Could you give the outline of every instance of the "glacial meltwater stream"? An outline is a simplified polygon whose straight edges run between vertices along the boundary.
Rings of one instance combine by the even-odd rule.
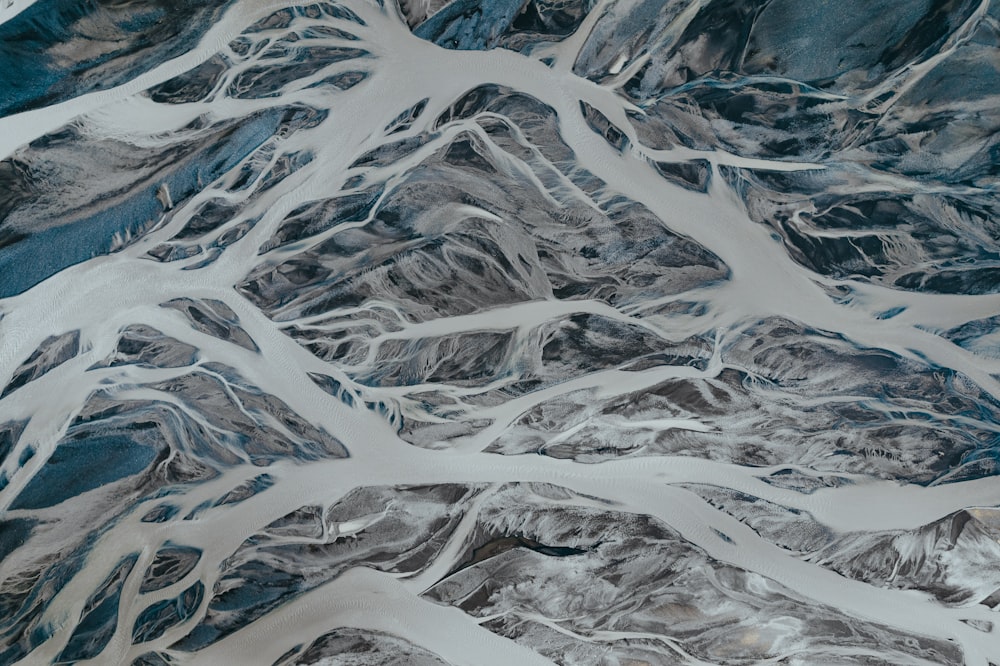
[[[1000,149],[1000,6],[996,2],[723,0],[399,0],[304,4],[258,0],[148,2],[13,0],[0,9],[0,664],[207,664],[1000,664],[1000,224],[996,200]]]

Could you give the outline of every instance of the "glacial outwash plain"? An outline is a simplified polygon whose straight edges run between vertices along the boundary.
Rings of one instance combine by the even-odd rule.
[[[0,665],[159,666],[377,666],[1000,665],[1000,0],[350,0],[309,4],[283,0],[0,0]]]

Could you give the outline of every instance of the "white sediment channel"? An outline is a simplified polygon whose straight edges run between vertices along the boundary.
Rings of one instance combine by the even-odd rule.
[[[36,0],[0,0],[0,24],[4,23],[12,19],[33,4]]]
[[[959,370],[998,396],[997,362],[980,359],[926,330],[946,328],[997,309],[995,297],[933,297],[858,286],[859,300],[848,306],[831,301],[819,278],[793,262],[764,228],[754,224],[717,178],[708,196],[665,184],[644,158],[704,158],[716,164],[758,169],[811,169],[817,165],[742,159],[732,154],[656,153],[636,144],[621,155],[589,129],[578,111],[581,99],[626,128],[622,101],[605,88],[510,51],[459,52],[442,49],[413,37],[397,17],[360,1],[350,5],[369,25],[353,28],[380,60],[369,80],[338,96],[328,119],[308,139],[324,138],[315,160],[256,206],[265,217],[251,232],[204,269],[181,271],[184,262],[158,264],[141,255],[167,235],[161,231],[119,253],[72,266],[19,296],[0,301],[0,380],[9,380],[18,364],[49,335],[80,328],[84,353],[0,403],[4,419],[31,419],[18,448],[35,447],[35,458],[12,474],[0,501],[5,508],[49,456],[88,394],[102,384],[124,398],[141,382],[184,374],[192,369],[145,370],[132,367],[83,371],[109,354],[121,327],[142,322],[197,347],[203,360],[228,364],[344,443],[352,457],[315,463],[234,469],[175,498],[185,512],[266,471],[276,480],[272,488],[239,504],[206,510],[198,519],[150,525],[129,514],[100,537],[83,570],[66,585],[45,613],[55,635],[31,655],[41,663],[55,658],[67,642],[87,595],[127,552],[142,552],[126,593],[164,542],[191,544],[205,550],[198,568],[162,593],[166,598],[200,577],[211,591],[220,563],[263,526],[310,502],[328,506],[358,486],[548,482],[606,502],[616,510],[655,516],[715,558],[771,578],[816,603],[917,634],[958,641],[968,664],[983,666],[996,654],[995,639],[962,621],[994,617],[985,607],[947,609],[923,594],[874,588],[796,558],[676,484],[695,483],[730,488],[809,513],[819,522],[839,532],[913,529],[965,507],[1000,505],[1000,486],[989,478],[928,488],[889,482],[863,481],[806,495],[767,484],[759,478],[773,470],[681,457],[642,458],[588,465],[536,456],[501,456],[481,452],[495,433],[491,430],[460,450],[423,450],[404,443],[379,414],[336,401],[313,384],[306,373],[335,371],[303,348],[232,288],[261,259],[256,252],[289,210],[324,195],[400,110],[430,96],[425,123],[474,86],[493,82],[528,94],[557,109],[562,135],[582,166],[628,197],[644,204],[673,231],[691,238],[718,255],[732,270],[732,279],[710,292],[717,324],[778,316],[840,335],[858,345],[890,349]],[[491,633],[458,609],[436,605],[418,595],[430,582],[428,575],[411,581],[366,569],[353,569],[195,655],[174,654],[180,662],[203,664],[269,663],[294,646],[341,625],[398,634],[456,664],[550,663],[534,651]],[[195,49],[122,86],[31,113],[0,119],[0,155],[9,155],[23,144],[80,116],[101,111],[104,127],[131,107],[120,102],[209,58],[251,23],[287,2],[246,2],[235,5]],[[652,325],[601,303],[540,301],[496,308],[479,314],[402,325],[383,339],[413,339],[470,330],[532,326],[571,313],[588,312],[642,325]],[[191,329],[181,315],[158,304],[180,297],[220,299],[232,308],[261,350],[260,355]],[[147,650],[167,648],[191,629],[197,617],[140,646],[131,646],[130,629],[143,606],[125,601],[114,640],[94,664],[126,663]],[[653,374],[608,372],[578,381],[612,396],[671,377],[712,375],[720,369],[716,362],[703,371],[687,367],[660,368]],[[542,390],[496,408],[495,419],[507,423],[551,395]],[[431,569],[447,571],[461,550],[452,543]],[[712,427],[690,419],[643,425],[701,430]],[[297,100],[328,105],[320,92],[299,91]],[[904,303],[903,315],[882,321],[876,315]],[[249,106],[235,101],[227,108],[241,116]]]

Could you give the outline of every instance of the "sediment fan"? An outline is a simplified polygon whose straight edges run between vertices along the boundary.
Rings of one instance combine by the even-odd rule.
[[[1000,486],[995,478],[1000,452],[1000,251],[996,207],[1000,114],[1000,6],[984,2],[464,1],[293,3],[275,1],[5,3],[0,26],[0,663],[179,664],[1000,664]]]

